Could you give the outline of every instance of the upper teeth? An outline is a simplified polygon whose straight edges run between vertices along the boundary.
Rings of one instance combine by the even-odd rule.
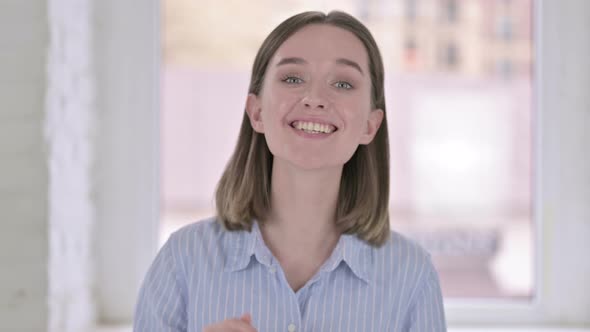
[[[309,122],[296,121],[294,124],[294,127],[300,130],[303,130],[309,132],[317,132],[330,133],[334,131],[335,129],[332,125],[322,124],[317,123]]]

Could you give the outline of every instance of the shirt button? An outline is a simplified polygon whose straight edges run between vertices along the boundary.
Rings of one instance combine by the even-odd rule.
[[[296,327],[295,324],[289,324],[288,327],[288,331],[290,332],[294,332],[296,331]]]
[[[271,273],[275,273],[276,272],[276,268],[274,267],[270,267],[269,270]]]

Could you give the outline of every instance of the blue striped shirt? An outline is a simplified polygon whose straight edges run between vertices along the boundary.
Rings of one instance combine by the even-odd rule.
[[[330,257],[307,283],[295,293],[289,285],[281,267],[264,242],[256,221],[251,231],[227,231],[212,218],[185,227],[172,234],[155,259],[146,276],[139,294],[134,323],[134,331],[190,331],[201,332],[204,327],[230,318],[237,318],[246,313],[251,313],[253,326],[260,332],[273,331],[304,332],[355,331],[446,331],[442,298],[437,274],[427,253],[415,243],[394,232],[384,246],[376,249],[352,235],[342,235]]]

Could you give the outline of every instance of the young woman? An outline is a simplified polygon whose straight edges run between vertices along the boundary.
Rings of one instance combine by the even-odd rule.
[[[379,50],[371,34],[359,21],[342,12],[305,12],[285,20],[264,41],[255,59],[243,120],[236,149],[219,183],[216,196],[217,216],[185,227],[173,234],[158,254],[146,277],[139,296],[134,331],[289,331],[429,331],[446,331],[439,280],[428,254],[417,245],[389,229],[388,207],[389,173],[388,139],[383,82],[384,70]]]

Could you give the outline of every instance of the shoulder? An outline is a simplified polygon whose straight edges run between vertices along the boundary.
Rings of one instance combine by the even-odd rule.
[[[444,311],[442,293],[438,275],[430,255],[423,247],[413,240],[393,231],[390,238],[382,248],[381,256],[388,258],[383,260],[390,269],[390,274],[381,275],[384,287],[389,293],[395,295],[388,297],[396,300],[401,307],[397,307],[398,311],[401,309],[405,316],[404,322],[408,327],[403,330],[412,330],[445,331]]]
[[[222,250],[227,243],[233,239],[241,236],[244,231],[227,231],[222,224],[218,222],[217,217],[213,216],[184,226],[172,233],[167,241],[166,245],[175,248],[194,253],[204,250],[208,251],[215,250]]]
[[[180,228],[172,233],[168,241],[169,243],[178,245],[182,242],[191,244],[202,240],[206,238],[217,237],[221,236],[225,231],[220,223],[218,223],[216,217],[210,217],[205,219],[191,223]]]
[[[245,240],[247,232],[243,231],[227,231],[215,216],[213,216],[184,226],[171,234],[165,245],[168,250],[172,252],[174,256],[181,258],[185,266],[197,264],[206,264],[211,259],[217,257],[226,257],[238,246],[242,244]]]
[[[421,287],[426,281],[432,278],[436,278],[436,272],[429,253],[419,244],[413,240],[399,233],[392,231],[389,238],[383,246],[374,249],[373,261],[378,275],[377,277],[387,283],[393,283],[392,287],[408,287],[414,290]]]
[[[386,263],[409,264],[418,265],[429,264],[431,260],[430,254],[419,244],[415,241],[395,231],[391,231],[390,236],[383,246],[375,248],[376,256],[381,256],[386,259]]]

